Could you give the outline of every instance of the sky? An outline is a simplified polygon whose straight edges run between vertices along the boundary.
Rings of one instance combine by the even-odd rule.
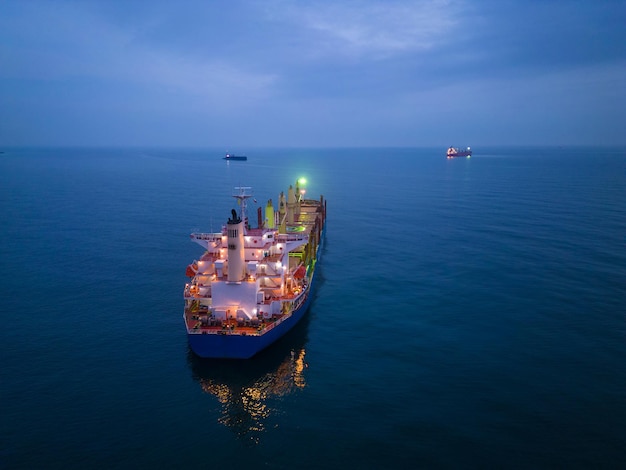
[[[626,0],[387,0],[298,1],[284,0],[71,1],[0,0],[0,146],[115,146],[220,147],[235,152],[252,147],[376,147],[511,145],[626,145]]]

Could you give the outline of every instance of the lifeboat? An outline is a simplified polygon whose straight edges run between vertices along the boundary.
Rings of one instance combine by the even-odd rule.
[[[191,263],[193,264],[188,265],[186,269],[186,276],[192,278],[197,274],[198,267],[196,263]]]
[[[303,265],[301,265],[294,273],[293,277],[296,279],[302,279],[305,277],[306,273],[306,267]]]

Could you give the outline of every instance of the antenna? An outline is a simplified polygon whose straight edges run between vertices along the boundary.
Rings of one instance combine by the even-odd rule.
[[[240,210],[239,215],[241,220],[244,221],[244,229],[247,230],[248,223],[247,214],[247,201],[252,195],[252,187],[239,186],[234,188],[236,193],[232,196],[237,199]]]

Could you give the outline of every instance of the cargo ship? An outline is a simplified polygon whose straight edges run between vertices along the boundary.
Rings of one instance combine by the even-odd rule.
[[[472,153],[472,152],[469,146],[465,150],[457,148],[451,146],[451,147],[448,148],[447,153],[447,158],[462,157],[471,157]]]
[[[223,158],[223,159],[228,160],[232,160],[245,161],[247,160],[247,156],[235,155],[230,153],[226,153],[226,154]]]
[[[325,234],[327,204],[323,196],[317,199],[305,199],[304,178],[288,188],[287,196],[280,192],[277,209],[270,198],[265,208],[259,207],[257,211],[257,228],[251,228],[247,213],[247,200],[252,197],[252,187],[236,187],[233,195],[239,208],[239,213],[234,209],[219,233],[191,233],[191,239],[205,249],[203,255],[188,266],[186,273],[191,279],[184,287],[184,320],[190,349],[199,357],[242,359],[250,358],[282,337],[302,318],[310,306],[314,287],[316,270]]]

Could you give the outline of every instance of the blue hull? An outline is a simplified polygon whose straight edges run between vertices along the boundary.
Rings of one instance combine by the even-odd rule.
[[[248,359],[269,346],[283,336],[296,325],[308,310],[313,294],[314,289],[315,273],[313,273],[306,300],[298,309],[293,312],[292,316],[262,335],[258,336],[229,335],[211,334],[188,334],[188,339],[191,350],[198,356],[204,358]]]

